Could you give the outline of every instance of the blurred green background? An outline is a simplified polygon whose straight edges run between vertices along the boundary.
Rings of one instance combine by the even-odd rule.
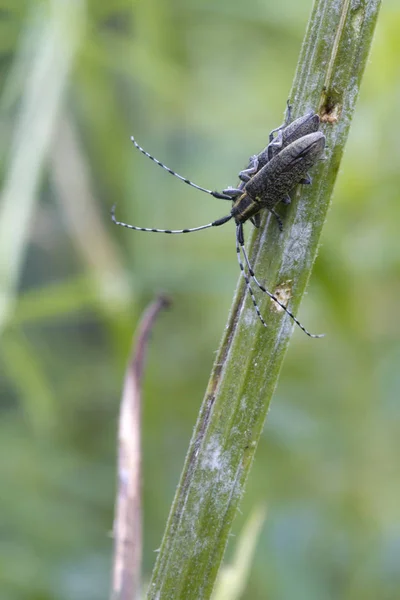
[[[0,494],[0,596],[2,600],[88,600],[108,597],[111,565],[117,418],[122,378],[133,334],[144,307],[162,289],[172,297],[174,306],[160,317],[152,336],[144,384],[143,437],[144,573],[149,578],[218,343],[222,334],[238,275],[232,226],[179,237],[135,233],[111,225],[109,207],[118,200],[117,217],[140,226],[174,228],[202,225],[226,213],[226,204],[191,189],[168,175],[132,148],[131,133],[150,153],[199,184],[216,190],[235,183],[249,156],[264,147],[269,130],[281,123],[312,1],[221,0],[5,1],[0,2],[1,89],[0,322],[1,343]],[[267,512],[243,599],[273,600],[400,599],[400,493],[399,470],[400,323],[398,312],[400,261],[399,229],[400,139],[397,112],[400,100],[400,8],[397,0],[388,0],[383,4],[372,50],[311,283],[298,316],[311,331],[326,331],[326,339],[314,341],[295,330],[235,528],[237,534],[254,507],[265,503]],[[236,537],[232,537],[226,558],[232,554]]]

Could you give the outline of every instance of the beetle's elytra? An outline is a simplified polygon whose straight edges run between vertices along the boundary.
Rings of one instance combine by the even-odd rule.
[[[274,208],[280,203],[290,204],[290,193],[298,183],[311,184],[311,179],[307,172],[321,159],[325,146],[325,136],[319,129],[320,122],[318,114],[311,111],[291,122],[291,110],[288,104],[287,116],[284,124],[272,131],[269,136],[269,143],[263,151],[251,157],[247,168],[239,173],[240,182],[236,188],[229,187],[220,192],[211,191],[196,184],[173,171],[148,153],[131,138],[136,148],[164,169],[187,184],[216,198],[233,201],[230,214],[205,225],[188,229],[171,230],[139,227],[118,221],[115,216],[115,204],[112,209],[111,214],[114,223],[132,230],[172,234],[188,233],[222,225],[233,219],[236,225],[236,248],[240,270],[244,276],[247,288],[258,316],[262,324],[266,326],[250,284],[250,278],[254,281],[258,288],[276,302],[307,335],[316,338],[323,336],[309,333],[287,307],[281,303],[277,297],[266,289],[258,280],[251,266],[244,244],[243,224],[249,220],[258,228],[260,221],[260,213],[265,209],[274,215],[281,231],[283,227],[281,219]],[[243,254],[248,273],[242,261],[241,253]]]

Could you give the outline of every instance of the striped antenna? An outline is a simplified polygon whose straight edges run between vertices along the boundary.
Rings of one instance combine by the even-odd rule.
[[[282,303],[281,303],[277,297],[260,284],[251,266],[244,244],[243,228],[242,224],[237,225],[236,242],[236,247],[239,265],[242,272],[245,278],[246,286],[249,291],[253,304],[260,319],[264,326],[267,326],[263,318],[262,317],[253,292],[250,286],[249,280],[245,272],[240,255],[240,251],[242,251],[247,265],[250,277],[261,291],[266,294],[283,309],[301,330],[308,336],[312,338],[320,338],[324,337],[324,334],[313,334],[308,331],[286,306]]]
[[[115,212],[116,204],[113,204],[111,211],[111,216],[112,220],[116,225],[124,227],[132,230],[156,233],[176,234],[180,234],[193,232],[203,230],[209,228],[223,225],[227,222],[232,219],[232,215],[228,215],[212,222],[208,224],[193,228],[190,228],[174,230],[167,229],[147,228],[141,227],[125,223],[117,220],[115,216]]]
[[[221,199],[228,200],[232,200],[232,197],[225,194],[209,190],[198,185],[178,174],[151,155],[140,146],[136,141],[132,135],[131,140],[136,148],[147,157],[165,170],[172,175],[176,177],[188,185],[194,188],[204,192],[216,198]]]

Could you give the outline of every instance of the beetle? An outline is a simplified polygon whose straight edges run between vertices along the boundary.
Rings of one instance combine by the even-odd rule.
[[[310,111],[301,117],[291,121],[291,114],[292,108],[288,101],[285,122],[280,126],[269,133],[269,143],[265,149],[259,154],[251,157],[249,166],[243,171],[239,172],[239,178],[244,182],[249,181],[247,176],[255,173],[265,165],[268,161],[285,147],[291,143],[304,136],[318,131],[320,122],[319,117],[314,111]],[[274,133],[279,134],[274,138]]]
[[[292,108],[288,101],[285,122],[280,126],[269,133],[269,143],[265,149],[257,155],[250,157],[248,167],[239,173],[240,184],[237,189],[242,189],[249,179],[280,151],[291,143],[304,136],[318,131],[320,122],[318,114],[313,111],[309,111],[303,116],[298,118],[291,122],[291,112]],[[260,212],[250,218],[255,227],[260,227]],[[311,177],[307,174],[299,183],[308,184],[312,183]],[[279,228],[282,230],[282,224],[279,216],[274,214],[278,221]],[[290,204],[290,196],[289,195],[282,201],[286,204]],[[229,188],[224,192],[230,192],[233,188]],[[279,134],[274,138],[274,133]]]
[[[310,333],[280,300],[259,282],[251,266],[244,244],[243,224],[250,219],[257,228],[260,223],[260,213],[265,209],[274,215],[282,232],[283,226],[282,221],[274,208],[281,202],[287,205],[290,201],[290,193],[298,183],[308,184],[312,182],[307,172],[321,159],[325,146],[325,136],[319,129],[319,115],[311,111],[289,123],[292,109],[288,104],[287,116],[284,124],[270,132],[268,145],[262,152],[251,157],[247,168],[239,173],[240,182],[236,188],[229,187],[220,192],[213,191],[202,187],[183,177],[156,159],[140,146],[132,135],[131,139],[136,148],[142,153],[171,174],[187,184],[216,198],[233,201],[230,213],[205,225],[192,228],[175,230],[139,227],[117,220],[115,214],[115,204],[112,208],[111,217],[115,224],[129,229],[156,233],[177,234],[189,233],[223,225],[229,221],[234,220],[236,227],[236,249],[239,265],[256,312],[263,326],[268,327],[262,316],[250,283],[251,278],[258,288],[276,302],[309,337],[318,338],[324,336]],[[248,275],[241,259],[242,253],[248,270]]]

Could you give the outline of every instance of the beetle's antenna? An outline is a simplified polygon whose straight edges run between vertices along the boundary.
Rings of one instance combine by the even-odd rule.
[[[176,234],[180,234],[193,232],[198,231],[209,228],[223,225],[227,222],[232,219],[232,215],[228,215],[212,222],[208,224],[193,228],[186,229],[172,230],[167,229],[145,228],[136,226],[122,222],[117,220],[115,216],[115,212],[116,204],[114,204],[111,210],[111,217],[113,222],[117,225],[133,230],[140,231],[157,233]]]
[[[324,334],[313,334],[308,331],[285,305],[280,302],[278,298],[259,283],[251,266],[244,244],[243,225],[239,224],[236,231],[236,247],[239,265],[242,272],[245,278],[246,284],[259,317],[264,326],[266,326],[265,322],[261,316],[259,309],[249,283],[249,280],[245,272],[240,255],[240,250],[242,251],[248,268],[250,277],[253,279],[259,289],[266,294],[283,309],[302,331],[311,338],[319,338],[324,337]]]
[[[241,259],[240,252],[240,247],[238,239],[238,234],[236,237],[236,248],[238,261],[241,272],[243,275],[245,280],[247,291],[248,289],[253,304],[256,312],[263,326],[267,328],[268,327],[262,316],[256,299],[250,284],[250,282]],[[237,229],[241,226],[239,225]]]
[[[232,197],[225,194],[209,190],[198,185],[178,174],[151,155],[140,146],[136,141],[132,135],[131,140],[137,149],[146,156],[169,173],[182,181],[190,186],[195,188],[208,194],[216,198],[221,199],[228,200],[232,200]]]

